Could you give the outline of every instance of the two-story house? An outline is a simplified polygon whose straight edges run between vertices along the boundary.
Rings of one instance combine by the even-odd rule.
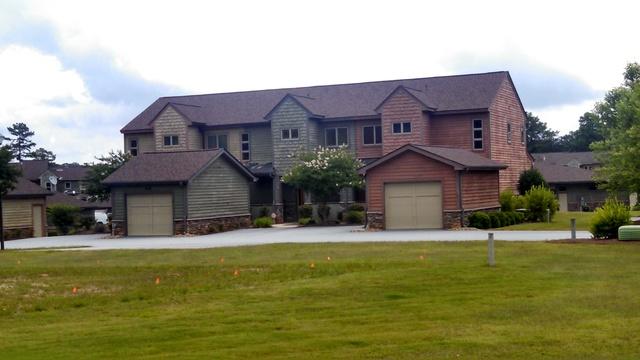
[[[158,99],[121,129],[125,150],[135,156],[145,153],[189,151],[224,148],[252,172],[259,179],[250,186],[250,201],[254,212],[267,205],[280,221],[296,220],[298,206],[313,199],[281,182],[281,176],[291,168],[299,151],[309,151],[321,146],[344,146],[367,164],[361,171],[367,182],[366,193],[346,191],[335,199],[343,203],[367,201],[368,226],[379,228],[438,228],[459,226],[471,211],[498,208],[499,190],[515,189],[519,174],[532,165],[526,150],[525,113],[508,71],[487,73],[361,83],[213,94],[166,97]]]

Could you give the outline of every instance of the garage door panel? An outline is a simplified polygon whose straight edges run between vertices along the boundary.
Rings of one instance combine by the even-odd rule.
[[[419,182],[415,183],[393,183],[385,185],[385,224],[387,229],[417,229],[442,228],[442,205],[441,184],[438,182]]]
[[[165,235],[173,235],[173,219],[172,198],[172,194],[146,194],[144,195],[131,195],[127,197],[127,218],[128,234],[134,236]]]

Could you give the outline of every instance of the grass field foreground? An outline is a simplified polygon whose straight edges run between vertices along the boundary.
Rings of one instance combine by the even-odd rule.
[[[407,243],[318,244],[298,245],[291,244],[199,250],[99,251],[7,251],[0,254],[0,358],[26,358],[66,359],[75,358],[254,358],[323,359],[330,358],[439,358],[569,359],[588,358],[635,358],[640,352],[640,243],[602,245],[543,243],[497,243],[497,267],[486,267],[486,242],[451,243]]]

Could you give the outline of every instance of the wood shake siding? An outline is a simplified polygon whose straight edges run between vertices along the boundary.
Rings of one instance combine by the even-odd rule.
[[[20,228],[33,227],[33,220],[32,205],[36,204],[40,204],[44,206],[45,202],[43,198],[31,198],[27,199],[3,199],[2,202],[3,225],[5,229]]]
[[[526,147],[526,142],[522,145],[520,134],[520,130],[525,127],[525,114],[518,101],[515,90],[509,80],[505,79],[501,85],[497,95],[493,103],[490,108],[491,124],[490,134],[491,136],[491,159],[507,164],[508,168],[500,171],[500,191],[508,189],[514,190],[517,189],[517,183],[521,172],[532,167],[532,163],[527,154]],[[512,136],[512,140],[510,145],[507,140],[507,124],[511,122]]]
[[[124,137],[125,144],[124,145],[125,152],[129,153],[131,149],[130,146],[130,140],[137,140],[138,144],[138,154],[155,151],[156,146],[154,137],[154,133],[143,133],[141,134],[125,134]]]
[[[156,151],[179,151],[188,150],[187,143],[187,128],[188,122],[177,112],[170,106],[167,106],[163,112],[157,117],[153,123],[155,139],[155,145]],[[169,135],[177,135],[179,138],[179,144],[175,146],[164,146],[164,137]]]
[[[499,176],[498,171],[471,171],[469,172],[462,172],[462,176],[461,180],[462,186],[462,192],[463,208],[469,210],[490,208],[495,207],[499,207]]]
[[[262,126],[249,128],[246,130],[250,135],[250,163],[267,163],[273,161],[273,156],[272,139],[271,128],[268,126]]]
[[[387,99],[382,108],[382,115],[383,151],[384,155],[406,144],[425,145],[426,135],[426,122],[422,111],[423,109],[421,104],[404,90],[398,90],[391,97]],[[392,129],[392,124],[398,122],[411,122],[411,133],[407,134],[393,134]]]
[[[112,216],[114,221],[124,221],[126,218],[126,198],[125,193],[130,195],[135,194],[162,194],[171,193],[173,196],[173,214],[174,220],[182,220],[184,217],[184,188],[177,185],[173,185],[154,186],[152,185],[147,187],[135,186],[113,187],[111,192],[112,204]]]
[[[442,183],[443,206],[443,210],[457,210],[456,183],[456,177],[455,170],[450,166],[430,159],[418,154],[411,152],[407,152],[399,155],[391,161],[384,163],[368,171],[366,175],[366,186],[368,206],[368,212],[384,212],[384,183],[403,182],[438,181]]]
[[[360,121],[356,123],[355,127],[354,135],[356,147],[356,156],[361,159],[378,158],[382,156],[382,144],[374,145],[365,145],[363,139],[363,128],[369,126],[381,126],[381,120],[368,120],[366,121]]]
[[[208,137],[214,135],[227,135],[227,151],[237,159],[241,159],[241,135],[244,131],[240,128],[229,128],[223,129],[209,130],[205,132],[205,146],[210,149],[208,142]]]
[[[477,114],[467,114],[445,115],[432,116],[430,120],[430,127],[429,142],[431,146],[438,146],[459,148],[476,152],[486,157],[490,157],[491,140],[489,132],[490,128],[488,113],[479,113]],[[483,120],[483,150],[479,151],[473,150],[472,131],[472,122],[475,118]]]
[[[240,215],[246,215],[250,213],[249,204],[249,184],[246,177],[245,177],[225,159],[219,158],[204,171],[189,183],[187,190],[188,202],[188,216],[189,220],[196,219],[203,219],[223,216]]]
[[[291,168],[297,158],[297,154],[301,151],[310,150],[310,144],[317,144],[318,140],[317,135],[311,143],[308,139],[309,133],[309,122],[307,112],[293,100],[289,98],[282,102],[275,111],[271,114],[271,129],[273,148],[273,158],[274,166],[278,174],[283,174]],[[280,132],[284,129],[292,129],[293,127],[299,130],[299,138],[294,140],[283,140]],[[317,131],[314,125],[312,125],[312,132]]]

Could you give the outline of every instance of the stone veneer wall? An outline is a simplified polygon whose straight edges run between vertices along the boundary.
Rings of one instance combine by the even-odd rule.
[[[443,223],[444,229],[457,229],[461,228],[461,217],[463,226],[468,227],[469,223],[468,219],[471,214],[480,211],[490,212],[499,210],[499,208],[487,208],[485,209],[475,209],[471,211],[445,211],[443,215]],[[376,230],[384,230],[384,213],[380,212],[367,212],[367,229]]]
[[[178,220],[174,221],[174,235],[182,235],[186,234],[199,235],[228,231],[243,228],[251,227],[251,215],[243,215],[241,216],[232,216],[207,219],[187,220],[186,229],[184,220]],[[120,221],[116,222],[114,220],[112,230],[112,236],[126,236],[125,223]]]

